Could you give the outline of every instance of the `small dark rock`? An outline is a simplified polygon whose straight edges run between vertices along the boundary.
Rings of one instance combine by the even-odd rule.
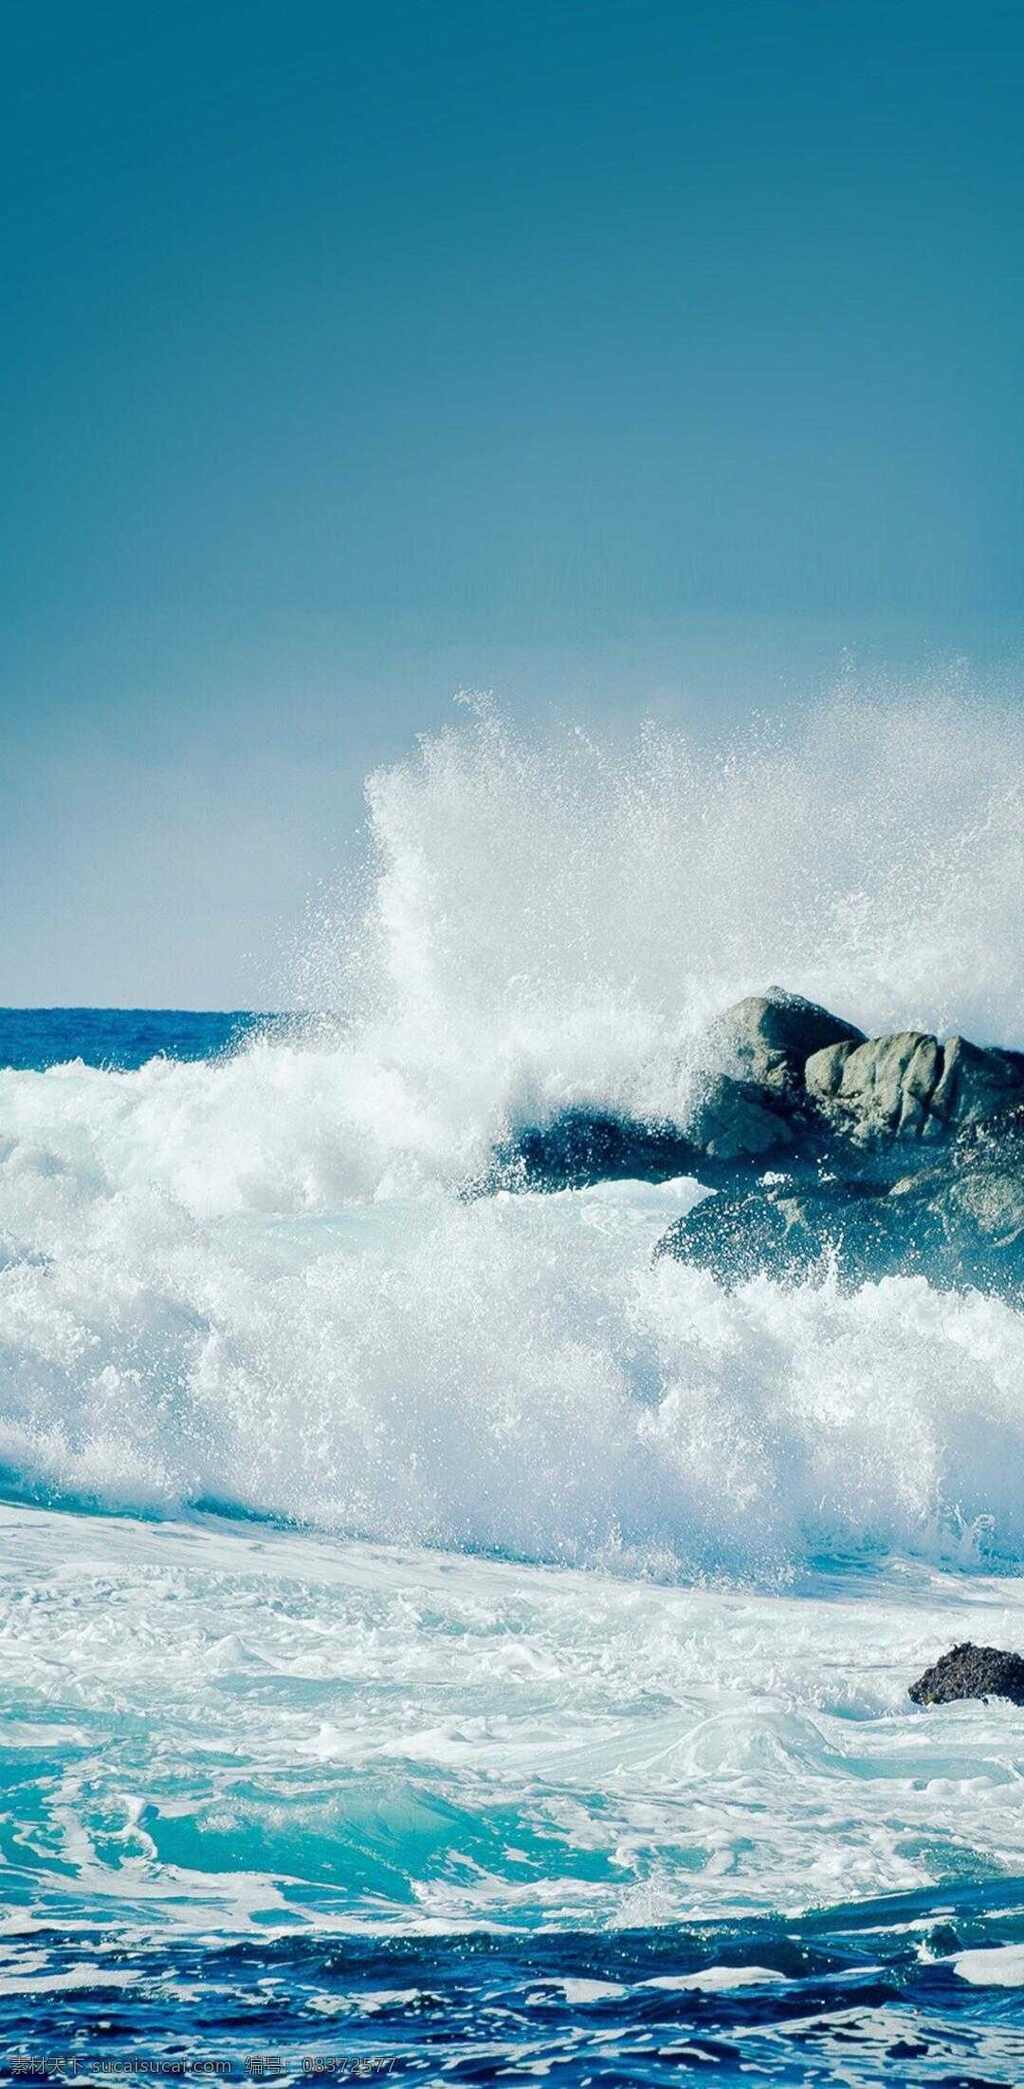
[[[955,1647],[922,1675],[909,1689],[910,1699],[921,1705],[934,1705],[964,1699],[988,1699],[991,1695],[1006,1698],[1018,1705],[1024,1705],[1024,1659],[1014,1653],[966,1642]]]

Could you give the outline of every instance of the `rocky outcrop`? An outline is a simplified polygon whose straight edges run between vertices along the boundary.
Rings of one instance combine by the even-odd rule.
[[[1017,1705],[1024,1705],[1024,1660],[1017,1654],[966,1642],[956,1646],[925,1672],[909,1689],[910,1698],[921,1706],[932,1706],[965,1699],[1007,1698]]]
[[[523,1127],[501,1143],[480,1186],[561,1188],[632,1173],[651,1181],[686,1171],[718,1184],[734,1164],[740,1175],[777,1154],[787,1168],[894,1179],[912,1165],[929,1165],[930,1149],[1024,1100],[1024,1054],[983,1049],[958,1036],[944,1042],[919,1031],[868,1039],[855,1026],[815,1004],[778,989],[740,1001],[714,1022],[688,1053],[689,1093],[677,1123],[644,1123],[605,1111],[569,1108],[546,1124]]]
[[[524,1126],[499,1143],[484,1174],[465,1187],[468,1195],[515,1188],[562,1189],[627,1177],[656,1181],[688,1173],[713,1184],[732,1179],[735,1168],[784,1152],[790,1161],[818,1159],[833,1137],[829,1127],[808,1110],[803,1073],[808,1057],[830,1046],[863,1042],[863,1032],[803,998],[775,988],[767,995],[747,997],[719,1017],[694,1047],[690,1098],[679,1123],[652,1123],[579,1107],[566,1109],[544,1124]]]
[[[844,1283],[917,1272],[944,1286],[978,1285],[1024,1296],[1024,1054],[911,1031],[870,1039],[849,1023],[805,999],[775,990],[737,1003],[712,1025],[690,1054],[690,1096],[679,1123],[646,1123],[577,1107],[507,1138],[467,1195],[507,1188],[564,1189],[626,1176],[655,1181],[691,1174],[719,1193],[696,1206],[665,1235],[656,1253],[690,1261],[735,1284],[761,1272],[786,1281],[828,1267]]]
[[[709,1159],[720,1162],[744,1161],[805,1147],[817,1130],[807,1111],[804,1070],[808,1057],[828,1048],[852,1047],[863,1040],[863,1033],[814,1003],[774,988],[769,995],[751,996],[734,1005],[710,1027],[696,1047],[694,1096],[685,1123],[692,1143]]]

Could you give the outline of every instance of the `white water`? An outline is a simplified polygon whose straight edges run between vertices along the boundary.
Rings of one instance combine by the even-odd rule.
[[[998,1301],[935,1294],[920,1280],[887,1283],[851,1298],[815,1281],[793,1294],[761,1281],[728,1298],[709,1275],[650,1259],[655,1240],[695,1192],[686,1183],[456,1205],[423,1198],[301,1220],[236,1217],[198,1224],[160,1193],[82,1194],[80,1178],[57,1173],[33,1180],[34,1255],[2,1275],[4,1345],[0,1459],[25,1480],[107,1503],[171,1510],[206,1498],[388,1539],[503,1549],[523,1556],[612,1561],[665,1573],[706,1569],[774,1576],[818,1554],[894,1547],[942,1559],[1023,1556],[1024,1323]]]
[[[102,1929],[112,1940],[356,1930],[444,1932],[481,1928],[630,1929],[849,1903],[865,1897],[1003,1878],[1024,1867],[1019,1712],[996,1702],[921,1713],[906,1698],[906,1682],[955,1628],[1007,1645],[1024,1638],[1022,1584],[901,1569],[881,1581],[823,1580],[797,1597],[662,1587],[611,1577],[219,1525],[211,1519],[147,1525],[0,1508],[0,1620],[6,1703],[0,1746],[0,1845],[5,1857],[0,1979],[9,1939],[25,1990],[47,1989],[51,1934]]]
[[[44,1075],[0,1073],[0,1457],[20,1485],[117,1506],[174,1510],[206,1498],[362,1535],[646,1568],[776,1576],[821,1554],[896,1549],[939,1559],[1024,1558],[1024,1324],[996,1301],[935,1295],[918,1279],[839,1298],[815,1272],[795,1295],[759,1283],[729,1298],[706,1276],[649,1259],[657,1236],[695,1193],[691,1184],[460,1204],[452,1191],[508,1124],[586,1097],[685,1118],[687,1040],[734,995],[780,980],[870,1025],[906,1020],[1024,1042],[1024,726],[940,699],[888,709],[842,702],[799,737],[711,755],[651,731],[630,749],[516,739],[487,709],[369,785],[373,848],[364,904],[347,927],[324,920],[304,959],[307,990],[348,1013],[215,1064],[154,1063],[128,1076],[71,1065]]]

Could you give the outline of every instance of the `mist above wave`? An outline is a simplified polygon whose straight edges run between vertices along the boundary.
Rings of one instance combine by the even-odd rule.
[[[962,1032],[983,1042],[1024,1045],[1024,718],[942,695],[888,703],[839,700],[784,732],[763,729],[728,747],[702,748],[685,736],[649,726],[627,744],[566,730],[531,736],[514,731],[486,704],[368,783],[369,847],[366,864],[311,929],[298,971],[307,1012],[289,1039],[267,1038],[211,1066],[157,1062],[119,1081],[78,1067],[51,1075],[42,1090],[0,1073],[0,1133],[87,1157],[116,1187],[155,1183],[195,1213],[332,1209],[338,1199],[451,1188],[474,1169],[509,1125],[543,1121],[569,1105],[596,1103],[643,1118],[686,1120],[692,1041],[729,1002],[778,982],[874,1032],[903,1027]]]
[[[369,780],[372,869],[368,906],[346,936],[329,914],[304,961],[305,992],[320,1005],[351,1005],[361,1039],[461,1118],[508,1109],[525,1116],[572,1101],[600,1101],[666,1118],[678,1112],[686,1043],[729,1002],[777,982],[854,1020],[869,1032],[917,1026],[1005,1043],[1024,1041],[1024,934],[1018,901],[1024,875],[1024,722],[1006,712],[943,694],[869,702],[841,698],[784,731],[760,728],[733,744],[702,748],[685,735],[648,726],[628,744],[566,731],[531,737],[512,731],[486,703],[465,723],[423,744],[414,758]]]

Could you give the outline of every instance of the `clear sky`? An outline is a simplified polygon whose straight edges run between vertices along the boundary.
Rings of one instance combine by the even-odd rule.
[[[1024,13],[1016,0],[672,0],[496,5],[490,0],[287,0],[6,2],[2,26],[2,705],[0,1001],[234,1005],[279,999],[273,954],[359,824],[361,776],[445,719],[457,686],[495,687],[513,714],[733,716],[823,687],[850,653],[868,669],[967,655],[983,674],[1019,659],[1023,627]]]

